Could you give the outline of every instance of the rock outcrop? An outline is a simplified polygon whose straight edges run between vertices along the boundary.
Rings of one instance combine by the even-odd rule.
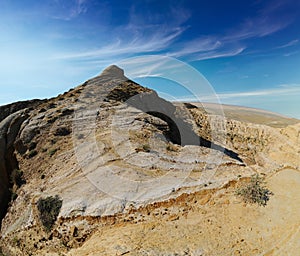
[[[2,219],[6,213],[8,204],[10,200],[10,184],[11,186],[10,176],[13,170],[18,168],[18,163],[15,154],[15,149],[14,144],[18,135],[20,128],[22,124],[28,117],[26,111],[20,110],[10,115],[6,118],[0,122],[0,219]]]
[[[0,106],[0,121],[1,121],[10,115],[20,110],[28,108],[33,108],[37,106],[43,102],[43,100],[35,99],[36,100],[21,101],[17,102],[2,106]]]
[[[255,206],[246,205],[234,196],[236,187],[256,173],[263,173],[275,190],[281,186],[285,188],[295,179],[282,180],[281,172],[296,177],[299,170],[299,124],[278,128],[245,122],[207,113],[191,104],[177,105],[160,98],[155,91],[141,86],[125,77],[124,70],[111,65],[98,76],[55,98],[36,103],[34,108],[27,108],[16,112],[12,109],[0,124],[0,199],[2,219],[0,248],[9,255],[203,255],[223,254],[228,255],[249,255],[262,254],[270,244],[260,239],[263,235],[271,241],[279,240],[279,233],[284,231],[282,220],[271,215],[283,201],[282,190],[274,191],[274,201],[270,201],[271,208],[260,209]],[[40,199],[57,196],[63,201],[60,212],[50,232],[43,227],[37,204]],[[11,183],[9,179],[10,173],[15,168],[22,170],[26,183],[14,189],[17,197],[9,202]],[[261,230],[265,222],[269,222],[268,230],[279,230],[277,236]],[[294,221],[298,221],[293,206],[288,214]],[[287,225],[293,226],[290,220]],[[277,181],[283,182],[278,186]]]

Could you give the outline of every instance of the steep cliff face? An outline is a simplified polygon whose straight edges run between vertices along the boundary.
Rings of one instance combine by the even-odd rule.
[[[6,118],[0,122],[0,186],[0,219],[2,219],[6,213],[8,204],[10,200],[10,196],[11,192],[10,191],[11,185],[10,176],[13,170],[18,169],[18,163],[15,154],[15,143],[22,124],[28,117],[28,115],[25,110],[20,110],[10,115]]]
[[[151,239],[145,250],[139,245],[120,244],[124,239],[120,237],[122,226],[132,239],[141,241],[143,232],[153,230],[155,239],[175,244],[171,238],[165,239],[171,227],[176,237],[186,243],[185,249],[177,255],[200,255],[201,249],[196,246],[197,240],[203,241],[203,249],[212,252],[215,248],[221,253],[226,241],[231,244],[225,255],[229,255],[235,245],[226,234],[237,233],[242,229],[237,226],[229,232],[224,231],[225,240],[216,238],[216,245],[205,242],[205,237],[218,237],[222,221],[214,212],[219,213],[226,221],[239,224],[229,218],[230,212],[241,211],[244,215],[246,210],[241,203],[237,209],[233,190],[239,182],[255,173],[264,173],[268,175],[284,168],[283,164],[299,168],[296,162],[279,160],[278,154],[298,150],[294,140],[299,140],[299,126],[276,129],[262,125],[253,125],[208,114],[191,106],[178,106],[160,98],[154,91],[139,85],[125,77],[124,71],[112,65],[100,75],[55,98],[44,101],[31,110],[22,110],[6,117],[0,124],[1,162],[1,204],[7,205],[9,189],[9,170],[21,169],[26,183],[16,189],[17,198],[11,202],[8,210],[3,212],[0,247],[10,255],[98,255],[102,248],[106,248],[101,255],[174,255],[180,246],[152,249],[156,242],[151,245]],[[50,196],[62,198],[62,205],[58,217],[50,231],[45,230],[37,207],[39,200]],[[106,243],[102,231],[110,238],[110,228],[112,239]],[[192,239],[188,233],[194,234],[197,239]],[[185,218],[191,225],[183,224]],[[92,251],[93,245],[100,251]],[[112,243],[114,237],[121,239]]]
[[[18,163],[16,159],[15,152],[15,145],[20,128],[22,124],[28,116],[29,109],[33,109],[39,105],[43,102],[43,100],[39,100],[35,99],[37,100],[22,101],[2,106],[0,106],[0,219],[2,219],[6,213],[9,201],[11,200],[11,182],[10,177],[13,170],[18,169]]]

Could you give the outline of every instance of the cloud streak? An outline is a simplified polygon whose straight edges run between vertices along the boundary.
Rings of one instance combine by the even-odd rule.
[[[60,56],[60,58],[65,59],[93,59],[104,58],[108,57],[113,58],[117,56],[121,56],[124,57],[139,53],[142,54],[161,51],[165,49],[165,47],[171,44],[185,29],[181,27],[176,28],[171,31],[159,30],[154,33],[148,36],[141,37],[137,35],[131,40],[129,41],[118,38],[116,42],[112,44],[102,47],[96,50],[73,54],[73,53]]]
[[[221,93],[217,93],[217,97],[222,101],[223,100],[232,100],[236,99],[240,100],[243,98],[249,98],[254,97],[252,98],[262,97],[269,96],[267,97],[284,96],[288,96],[300,94],[300,84],[283,84],[274,88],[261,90],[255,90],[243,92],[235,92]],[[189,96],[178,99],[178,101],[195,101],[197,97],[192,96]],[[202,97],[202,100],[207,101],[209,101],[213,99],[209,97],[208,97]]]
[[[70,0],[67,5],[65,5],[66,3],[65,1],[59,0],[55,0],[56,5],[57,9],[55,9],[56,13],[56,14],[50,16],[54,19],[69,21],[75,18],[76,18],[82,14],[86,13],[88,9],[88,5],[87,4],[88,0]]]
[[[189,56],[189,60],[195,61],[198,60],[202,60],[219,58],[228,57],[232,57],[238,55],[243,52],[246,48],[247,47],[235,47],[231,49],[218,49],[211,51],[210,50],[204,51],[197,51],[195,48],[195,51],[190,53]],[[187,56],[185,55],[180,55],[177,53],[175,53],[175,56],[178,57],[183,56]]]
[[[129,15],[129,23],[115,28],[108,28],[109,32],[113,38],[111,42],[106,42],[93,50],[73,53],[75,52],[59,54],[56,58],[86,61],[93,61],[97,60],[102,61],[106,59],[115,60],[145,54],[161,54],[174,57],[182,58],[190,61],[220,58],[236,56],[244,52],[247,48],[247,39],[254,38],[265,37],[283,29],[291,23],[292,19],[278,19],[276,15],[279,9],[283,4],[280,0],[270,4],[260,11],[257,16],[245,20],[238,26],[233,28],[222,34],[201,36],[192,40],[186,41],[181,41],[183,34],[191,28],[184,24],[188,21],[191,15],[187,10],[170,6],[166,15],[159,14],[143,13],[143,17],[137,10],[138,6],[132,6]],[[88,0],[76,0],[72,10],[67,18],[70,19],[77,16],[86,11],[85,2]],[[277,48],[286,48],[297,44],[299,40],[294,40]],[[163,19],[167,18],[168,23]]]
[[[249,99],[250,98],[266,97],[268,98],[280,96],[284,97],[285,96],[292,96],[300,94],[300,84],[282,84],[274,88],[262,90],[256,90],[244,92],[234,92],[218,93],[216,94],[218,99],[222,101],[235,100],[241,100],[245,98]],[[177,101],[197,101],[199,97],[199,95],[195,96],[190,96],[182,97],[175,100]],[[208,102],[212,100],[215,100],[216,97],[201,97],[201,100],[204,101]]]
[[[223,35],[215,36],[208,36],[196,39],[183,45],[183,49],[177,51],[173,53],[173,56],[178,57],[189,56],[193,60],[201,60],[225,57],[229,57],[239,55],[247,49],[246,43],[247,39],[263,37],[273,34],[285,28],[292,22],[292,18],[280,19],[277,18],[277,11],[285,4],[281,1],[274,2],[262,9],[258,16],[244,20],[238,27],[233,28]],[[299,40],[294,40],[285,45],[281,46],[281,48],[289,47],[297,44]]]
[[[224,93],[222,93],[218,94],[219,98],[222,99],[226,99],[246,97],[268,96],[286,96],[293,95],[296,93],[300,93],[300,84],[292,84],[288,85],[281,85],[278,87],[270,89],[261,90],[257,90],[245,92]]]
[[[298,41],[300,40],[296,39],[294,40],[293,40],[283,45],[276,47],[276,49],[281,49],[291,47],[296,45],[300,42]]]

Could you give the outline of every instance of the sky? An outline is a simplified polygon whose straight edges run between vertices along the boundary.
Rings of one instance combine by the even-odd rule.
[[[108,1],[86,0],[0,0],[0,104],[5,104],[19,100],[53,97],[97,75],[107,66],[128,58],[147,55],[167,56],[191,65],[205,77],[222,103],[246,106],[265,109],[300,119],[300,0],[288,0],[219,1],[163,0],[112,0]],[[149,87],[157,89],[167,95],[186,100],[193,100],[193,97],[184,91],[153,79],[140,79]]]

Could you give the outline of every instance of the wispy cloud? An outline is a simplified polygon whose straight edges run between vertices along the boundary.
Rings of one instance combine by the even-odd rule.
[[[54,19],[57,19],[62,20],[69,21],[77,17],[82,14],[87,12],[88,8],[88,0],[71,0],[67,2],[69,4],[66,4],[66,1],[58,0],[54,0],[55,3],[57,8],[55,8],[56,13],[50,16]]]
[[[177,8],[171,7],[167,14],[161,14],[153,15],[152,13],[146,14],[145,13],[141,14],[136,6],[132,6],[129,13],[128,23],[123,25],[111,27],[107,27],[107,31],[110,35],[111,41],[107,41],[94,50],[73,53],[75,52],[59,54],[58,58],[63,59],[72,59],[84,61],[90,61],[108,59],[121,59],[130,57],[139,54],[159,53],[164,52],[178,39],[187,28],[184,23],[189,19],[190,15],[188,11],[182,8]],[[165,15],[170,15],[169,19],[166,21]],[[107,38],[105,34],[102,38]]]
[[[237,48],[234,48],[229,50],[213,51],[209,51],[204,53],[194,54],[194,56],[192,58],[195,60],[202,60],[219,58],[224,57],[230,57],[238,55],[243,52],[246,48],[247,47],[241,47]]]
[[[173,56],[178,57],[189,56],[193,60],[200,60],[227,57],[239,55],[247,49],[247,39],[263,37],[270,35],[285,28],[292,22],[292,18],[288,17],[284,19],[278,19],[277,14],[281,7],[287,4],[282,1],[274,1],[261,9],[257,16],[245,20],[238,26],[233,28],[222,35],[212,35],[198,38],[184,44],[181,50],[178,50],[172,53]],[[283,46],[288,47],[297,44],[299,40],[294,40]]]
[[[171,55],[178,57],[176,56],[185,56],[191,54],[193,54],[199,52],[203,52],[215,50],[221,47],[222,47],[222,42],[219,41],[216,37],[210,36],[205,36],[207,37],[202,37],[192,40],[188,42],[184,43],[182,49],[177,51]]]
[[[201,37],[185,43],[181,46],[179,50],[169,53],[169,56],[178,57],[186,57],[190,60],[200,60],[232,56],[236,55],[243,51],[246,47],[237,47],[236,45],[232,45],[228,46],[222,42],[222,38],[218,38],[213,36],[207,36],[205,37]]]
[[[71,9],[70,14],[70,18],[72,18],[76,17],[81,14],[86,12],[87,10],[87,6],[86,4],[87,0],[75,0],[75,2],[72,8]]]
[[[223,100],[230,100],[237,99],[241,100],[243,98],[249,98],[253,97],[254,98],[268,96],[268,97],[283,96],[287,96],[296,95],[300,94],[300,84],[282,84],[270,89],[259,90],[255,90],[243,92],[235,92],[217,93],[217,97],[222,101]],[[196,97],[192,96],[188,96],[177,100],[182,101],[192,101],[196,100]],[[201,99],[205,101],[209,101],[213,98],[207,97],[205,97]]]
[[[223,32],[223,34],[202,36],[188,41],[181,40],[184,33],[190,29],[186,24],[191,16],[189,11],[179,6],[169,6],[169,10],[163,15],[144,12],[140,14],[138,6],[132,6],[129,15],[128,24],[122,25],[116,28],[108,28],[113,41],[104,43],[94,50],[73,53],[73,52],[60,54],[56,58],[89,61],[109,59],[120,59],[143,54],[163,54],[169,56],[182,58],[191,61],[237,56],[247,50],[247,40],[251,38],[265,37],[285,28],[292,22],[292,18],[279,19],[277,14],[279,9],[284,5],[283,1],[276,0],[266,6],[258,12],[256,16],[242,21],[240,25],[229,30]],[[76,0],[73,10],[70,14],[69,18],[75,17],[86,11],[85,2],[88,0]],[[284,45],[279,48],[285,48],[297,44],[299,40],[294,40]]]
[[[294,40],[293,40],[283,45],[276,47],[276,49],[288,48],[289,47],[297,45],[299,42],[299,41],[300,40],[296,39]]]
[[[281,30],[291,23],[291,20],[287,20],[281,21],[275,19],[269,16],[264,16],[262,17],[258,17],[251,19],[246,20],[239,26],[241,27],[236,28],[223,38],[225,42],[226,41],[240,40],[244,40],[257,37],[264,37],[272,34],[280,30]]]
[[[239,98],[244,97],[250,97],[265,96],[269,96],[271,97],[277,95],[286,96],[293,95],[296,93],[300,93],[300,84],[283,84],[285,85],[281,85],[274,88],[262,90],[257,90],[245,92],[222,93],[221,93],[217,96],[221,99]]]
[[[118,38],[117,41],[112,44],[104,46],[98,49],[81,53],[69,54],[65,54],[59,58],[74,59],[78,59],[76,58],[85,59],[94,59],[110,57],[111,58],[118,56],[124,57],[139,53],[142,54],[153,52],[157,52],[162,50],[173,42],[186,28],[179,27],[170,31],[164,29],[158,30],[152,34],[142,37],[137,35],[132,39],[128,41],[127,39]],[[128,32],[131,34],[133,32]]]
[[[295,51],[293,52],[289,52],[282,55],[285,57],[289,57],[294,55],[299,54],[299,51]]]
[[[281,11],[285,8],[291,5],[291,1],[287,0],[274,0],[268,2],[263,8],[259,10],[257,16],[245,19],[240,26],[236,28],[232,31],[224,38],[230,41],[235,40],[243,40],[256,37],[264,37],[270,35],[279,31],[285,28],[293,22],[294,17],[289,13],[289,15],[286,15]]]

